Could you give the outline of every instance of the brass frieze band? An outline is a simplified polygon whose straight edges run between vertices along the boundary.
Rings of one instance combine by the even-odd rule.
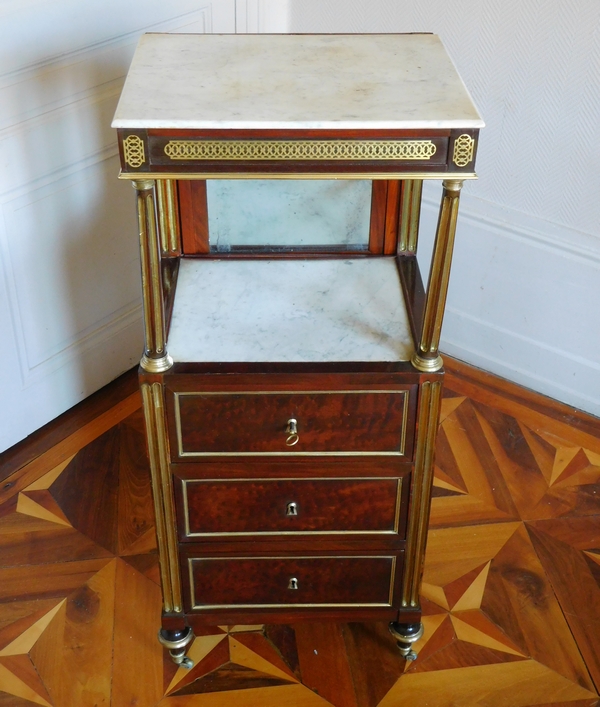
[[[139,168],[145,161],[145,152],[143,139],[136,135],[130,135],[123,140],[123,151],[125,163],[133,168]]]
[[[435,442],[440,410],[442,381],[431,382],[427,381],[422,384],[419,405],[417,446],[412,483],[412,493],[409,514],[405,558],[405,570],[403,582],[401,603],[403,607],[418,607],[420,583],[424,559],[430,508],[431,491],[433,476]]]
[[[261,161],[298,160],[429,160],[436,153],[437,147],[431,140],[170,140],[164,147],[164,154],[172,160],[186,161],[195,160],[257,160]]]
[[[325,179],[348,180],[384,180],[397,179],[444,180],[449,179],[474,180],[478,178],[475,172],[430,172],[412,171],[378,172],[305,172],[283,171],[276,172],[256,171],[235,172],[215,171],[184,171],[131,173],[126,171],[120,171],[118,178],[124,180],[137,180],[143,178],[157,181],[166,179],[181,180],[195,180],[218,179],[222,180],[239,179],[304,180],[321,180]],[[178,170],[177,166],[173,164],[173,169]]]
[[[168,441],[166,431],[162,387],[160,383],[142,383],[141,390],[147,435],[157,535],[158,550],[164,608],[165,612],[182,612],[181,589],[178,568],[178,553],[175,532],[175,514],[171,478],[168,457]]]
[[[456,166],[461,168],[467,166],[473,159],[475,143],[475,139],[467,134],[462,134],[454,141],[453,157],[453,161]]]

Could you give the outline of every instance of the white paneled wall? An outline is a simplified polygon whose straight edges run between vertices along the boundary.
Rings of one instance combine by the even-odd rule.
[[[137,363],[143,347],[134,197],[130,184],[117,181],[118,165],[115,134],[109,125],[138,36],[145,31],[234,32],[236,28],[235,0],[144,0],[88,0],[84,3],[73,0],[7,0],[0,5],[0,329],[3,341],[0,374],[0,450],[7,448]],[[261,8],[257,7],[252,18],[259,21]]]
[[[486,121],[478,151],[479,182],[465,185],[442,347],[448,353],[600,416],[600,180],[597,166],[600,158],[600,1],[580,0],[575,4],[556,0],[454,0],[290,0],[289,32],[399,32],[428,31],[440,34]],[[424,234],[435,226],[437,192],[431,187],[425,190]]]
[[[0,450],[12,445],[136,363],[142,348],[138,262],[133,192],[129,184],[117,181],[116,141],[109,124],[138,36],[145,31],[223,32],[366,32],[433,31],[441,35],[487,122],[479,150],[479,183],[466,185],[443,341],[446,352],[600,415],[600,329],[597,309],[600,298],[600,185],[596,170],[600,147],[600,4],[595,0],[566,3],[556,0],[454,0],[208,0],[88,0],[84,3],[73,0],[7,0],[0,4],[0,329],[3,335],[3,364],[0,368]],[[437,193],[433,187],[425,190],[423,253],[431,246],[425,234],[435,226]]]

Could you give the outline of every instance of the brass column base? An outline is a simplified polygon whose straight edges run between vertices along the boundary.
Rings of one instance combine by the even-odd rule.
[[[411,361],[412,365],[418,370],[424,372],[434,372],[440,370],[443,366],[443,360],[439,354],[434,358],[428,358],[422,357],[417,351],[412,355]]]
[[[146,371],[150,373],[161,373],[170,369],[174,363],[170,355],[166,354],[159,358],[151,358],[144,354],[140,362],[141,367]]]

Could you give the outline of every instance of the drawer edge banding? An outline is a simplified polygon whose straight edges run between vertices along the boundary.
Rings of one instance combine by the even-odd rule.
[[[208,391],[204,392],[190,391],[173,391],[175,402],[174,409],[178,457],[232,457],[305,456],[405,456],[408,415],[409,390],[361,389],[359,390],[345,390],[315,391],[311,390],[293,391],[280,390],[272,391]],[[353,394],[397,394],[403,396],[403,407],[399,450],[395,451],[320,451],[292,452],[283,450],[274,452],[184,452],[183,443],[180,404],[180,398],[186,396],[251,395],[333,395]]]
[[[254,608],[261,609],[284,608],[342,608],[347,607],[351,608],[370,607],[391,608],[393,604],[397,559],[397,555],[353,555],[331,556],[264,556],[254,557],[250,556],[234,557],[203,557],[188,558],[188,565],[191,606],[192,610],[235,609],[250,609]],[[195,585],[193,571],[193,562],[198,561],[261,560],[272,560],[275,559],[291,559],[295,560],[310,559],[387,559],[391,560],[390,575],[390,584],[388,602],[330,603],[294,603],[272,604],[247,604],[199,605],[195,603]]]
[[[394,477],[304,477],[276,478],[266,477],[268,478],[228,479],[182,479],[185,528],[185,538],[212,537],[239,537],[258,536],[345,535],[397,535],[399,530],[401,506],[402,478],[397,478],[396,502],[394,516],[394,526],[392,530],[344,530],[278,531],[235,531],[231,532],[221,531],[216,532],[194,533],[190,532],[189,521],[189,509],[187,487],[189,483],[207,483],[211,482],[228,483],[234,482],[241,483],[250,483],[258,481],[303,481],[307,480],[322,481],[336,480],[334,481],[387,480]]]

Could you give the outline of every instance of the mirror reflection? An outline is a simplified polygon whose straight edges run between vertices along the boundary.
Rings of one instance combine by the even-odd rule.
[[[367,250],[368,246],[371,204],[371,181],[365,180],[207,180],[207,191],[210,251],[225,252],[250,250],[262,247],[273,249],[305,248],[309,249]]]

